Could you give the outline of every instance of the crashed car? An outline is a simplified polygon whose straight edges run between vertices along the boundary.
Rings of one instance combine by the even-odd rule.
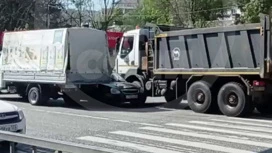
[[[142,106],[144,105],[146,100],[146,96],[144,96],[144,92],[139,85],[132,83],[130,83],[123,79],[120,75],[116,73],[112,73],[111,78],[112,79],[111,83],[103,84],[98,85],[97,89],[95,92],[94,97],[99,100],[107,103],[116,104],[121,104],[126,102],[130,102],[133,106]]]

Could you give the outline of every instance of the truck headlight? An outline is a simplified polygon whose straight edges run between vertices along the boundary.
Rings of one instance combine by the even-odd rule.
[[[21,120],[25,119],[24,118],[24,114],[22,110],[20,108],[18,111],[20,121]]]
[[[120,90],[119,90],[115,88],[111,88],[110,92],[112,93],[110,94],[120,94],[121,93]]]

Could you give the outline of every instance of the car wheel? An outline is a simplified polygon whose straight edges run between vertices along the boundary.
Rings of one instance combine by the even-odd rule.
[[[244,116],[248,114],[252,108],[252,103],[249,96],[248,95],[247,96],[244,88],[241,84],[234,82],[230,82],[232,83],[228,83],[221,87],[218,94],[218,105],[220,110],[223,114],[227,116],[238,117]]]
[[[42,93],[38,87],[31,87],[28,93],[28,100],[30,104],[35,105],[44,105],[49,99],[48,95],[47,97],[44,93]]]
[[[194,83],[189,87],[189,89],[187,95],[187,99],[189,107],[194,111],[198,113],[207,113],[211,111],[212,109],[212,94],[210,88],[210,84],[204,81],[199,81]]]

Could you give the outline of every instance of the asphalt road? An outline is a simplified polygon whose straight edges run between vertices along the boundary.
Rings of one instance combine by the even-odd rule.
[[[186,101],[177,106],[178,109],[170,108],[174,106],[165,105],[164,100],[160,98],[156,99],[149,99],[147,105],[143,108],[132,108],[127,104],[120,108],[111,106],[103,107],[95,105],[88,110],[80,108],[68,108],[63,106],[62,100],[52,101],[46,106],[31,106],[30,104],[22,102],[13,95],[9,95],[1,100],[5,100],[22,108],[25,113],[27,121],[27,135],[38,137],[71,142],[101,147],[109,149],[116,152],[121,152],[143,153],[147,152],[152,153],[177,153],[181,152],[186,153],[218,153],[222,152],[235,153],[263,152],[272,153],[272,116],[261,116],[256,112],[251,118],[232,118],[217,114],[208,115],[195,113],[187,108]],[[22,150],[27,150],[26,146],[18,146]]]

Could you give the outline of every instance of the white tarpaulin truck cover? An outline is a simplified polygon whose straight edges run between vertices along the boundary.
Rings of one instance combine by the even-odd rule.
[[[30,31],[9,32],[4,34],[3,47],[1,56],[2,60],[2,64],[1,68],[3,72],[3,79],[6,81],[15,81],[53,83],[65,83],[69,82],[80,83],[93,83],[106,82],[110,80],[109,77],[111,73],[108,66],[109,62],[108,44],[107,43],[106,32],[100,30],[85,28],[67,28],[63,29],[38,30]]]

